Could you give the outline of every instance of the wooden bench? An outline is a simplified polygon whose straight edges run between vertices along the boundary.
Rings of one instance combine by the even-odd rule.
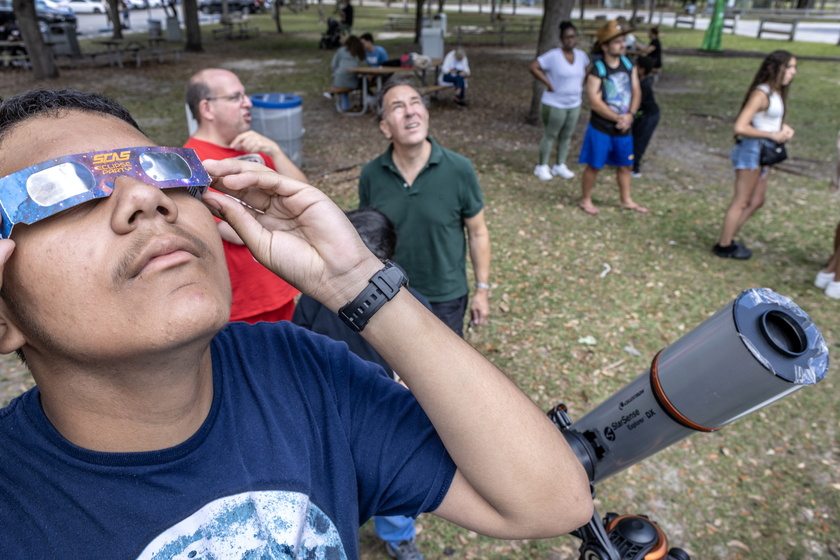
[[[331,96],[334,101],[337,112],[351,116],[357,116],[363,114],[365,110],[364,106],[360,112],[354,112],[347,110],[342,110],[341,105],[340,94],[349,94],[355,92],[359,92],[361,98],[361,88],[339,87],[331,87],[326,90]]]
[[[57,63],[65,64],[71,68],[75,68],[79,61],[87,63],[92,67],[103,65],[108,65],[112,64],[113,57],[113,53],[105,50],[100,51],[92,51],[82,52],[78,55],[68,54],[58,54],[53,56]]]
[[[502,21],[492,25],[480,25],[470,26],[460,25],[455,27],[457,45],[461,46],[463,43],[463,38],[470,35],[493,36],[499,36],[499,46],[506,46],[508,35],[523,34],[531,35],[539,33],[541,23],[538,19],[534,21]]]
[[[28,54],[11,54],[7,52],[3,52],[2,57],[0,60],[0,65],[4,68],[22,68],[26,70],[31,70],[31,64]]]
[[[453,90],[453,85],[431,85],[427,86],[423,86],[418,88],[418,90],[422,95],[427,96],[432,95],[435,99],[439,99],[438,95],[440,91],[449,90]]]
[[[430,85],[428,86],[423,86],[418,88],[419,92],[424,95],[427,95],[431,93],[436,93],[446,89],[450,89],[454,86],[450,85]]]
[[[415,29],[416,23],[416,18],[414,15],[404,14],[388,14],[385,26],[390,30],[407,29],[411,30]]]
[[[139,52],[142,58],[148,61],[164,62],[167,56],[171,55],[176,62],[180,60],[180,55],[183,50],[179,48],[167,49],[158,49],[153,50],[145,49]]]
[[[761,17],[757,34],[757,38],[761,38],[762,33],[772,33],[786,35],[789,41],[793,41],[797,26],[799,22],[799,18],[785,18]],[[769,28],[765,28],[765,24],[770,24],[774,27]]]
[[[695,29],[696,23],[696,14],[678,13],[675,16],[674,25],[674,29],[682,25]]]

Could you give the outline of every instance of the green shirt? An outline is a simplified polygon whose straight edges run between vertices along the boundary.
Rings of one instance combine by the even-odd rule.
[[[466,259],[465,220],[478,214],[483,209],[483,197],[477,177],[470,160],[442,147],[429,137],[432,147],[429,161],[409,188],[392,159],[393,145],[384,153],[366,165],[362,171],[359,183],[360,208],[373,207],[384,213],[394,224],[399,235],[394,259],[407,273],[410,284],[431,302],[444,302],[467,295],[469,291],[466,275]]]

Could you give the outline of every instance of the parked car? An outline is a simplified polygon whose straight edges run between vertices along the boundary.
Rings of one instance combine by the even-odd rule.
[[[98,14],[107,12],[103,1],[99,0],[68,0],[68,6],[75,14]]]
[[[36,16],[38,23],[39,29],[44,37],[49,37],[51,32],[51,27],[56,24],[71,23],[75,29],[77,22],[75,14],[71,11],[66,11],[58,9],[52,9],[47,7],[42,0],[36,0]],[[0,40],[5,41],[22,41],[18,25],[17,17],[12,8],[11,0],[0,0]],[[21,52],[25,53],[25,49]]]
[[[42,33],[47,31],[50,25],[61,23],[72,23],[75,27],[77,24],[77,16],[70,10],[64,10],[57,8],[51,8],[42,0],[36,0],[35,4],[36,10],[36,14]],[[12,4],[12,0],[0,0],[0,25],[6,28],[6,33],[12,33],[12,28],[17,31],[17,18],[13,11]]]
[[[228,12],[234,12],[239,11],[245,13],[262,13],[265,9],[265,0],[228,0]],[[215,13],[222,13],[222,0],[199,0],[199,10],[204,13],[210,14]]]
[[[49,7],[54,9],[65,10],[69,9],[68,0],[43,0],[45,4]]]
[[[39,19],[43,19],[47,24],[62,23],[73,23],[75,27],[77,23],[76,13],[69,9],[53,8],[49,6],[42,0],[36,0],[35,4],[36,10],[36,14]]]

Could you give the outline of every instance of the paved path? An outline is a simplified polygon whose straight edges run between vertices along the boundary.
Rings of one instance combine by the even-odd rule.
[[[795,40],[802,41],[837,44],[840,33],[840,21],[834,23],[813,21],[804,21],[798,25]],[[165,20],[163,8],[154,8],[147,10],[136,10],[131,12],[132,32],[147,32],[149,18]],[[88,36],[102,34],[106,16],[99,14],[84,14],[78,16],[80,33]],[[632,12],[627,10],[587,9],[584,14],[587,19],[591,19],[602,14],[610,20],[622,15],[629,18]],[[740,21],[736,29],[738,35],[756,37],[759,23],[757,19]],[[654,22],[667,27],[673,26],[674,17],[673,13],[654,12]],[[520,15],[542,16],[543,12],[542,6],[517,6],[516,13]],[[698,15],[696,25],[696,29],[705,30],[709,24],[709,16]],[[362,0],[362,6],[384,6],[384,3],[374,0]],[[465,4],[462,9],[467,12],[478,12],[478,4]],[[402,12],[403,3],[392,2],[391,9],[396,13]],[[446,6],[446,11],[451,13],[458,10],[457,4],[450,0],[451,5]],[[209,23],[213,20],[211,16],[200,14],[201,23]],[[785,37],[769,35],[766,40],[776,40],[786,42]],[[580,8],[573,10],[572,17],[577,18]],[[636,14],[647,16],[647,10],[639,10]],[[505,6],[503,12],[510,13],[510,6]],[[409,4],[409,14],[413,13],[413,4]],[[489,13],[489,7],[483,6],[483,12]],[[356,0],[355,4],[359,6],[360,2]],[[840,20],[840,12],[836,16]]]

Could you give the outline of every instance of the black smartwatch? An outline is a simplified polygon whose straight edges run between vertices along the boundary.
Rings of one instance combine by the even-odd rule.
[[[341,308],[338,313],[343,322],[355,332],[361,332],[372,317],[386,302],[391,300],[399,291],[401,287],[408,284],[407,277],[400,267],[387,259],[384,263],[385,267],[376,273],[369,281],[369,285],[352,301]]]

